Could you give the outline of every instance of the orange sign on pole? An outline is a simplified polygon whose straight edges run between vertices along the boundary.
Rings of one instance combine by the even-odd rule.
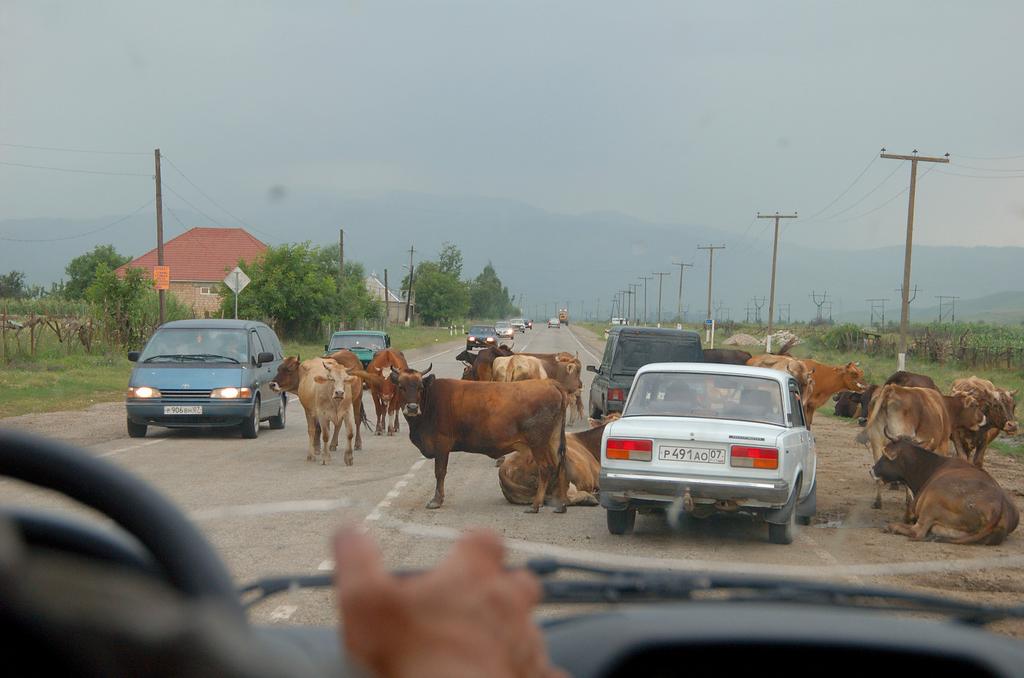
[[[153,277],[155,285],[155,289],[160,290],[168,290],[170,282],[170,270],[169,266],[155,266],[153,270]]]

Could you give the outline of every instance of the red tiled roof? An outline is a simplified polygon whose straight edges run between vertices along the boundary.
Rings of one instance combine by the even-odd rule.
[[[259,256],[267,249],[267,245],[256,239],[242,228],[204,228],[196,227],[173,239],[164,243],[164,262],[170,269],[171,281],[192,281],[213,282],[223,280],[227,272],[233,269],[240,259],[251,261]],[[151,273],[158,261],[156,248],[118,268],[119,275],[127,268],[143,268]]]

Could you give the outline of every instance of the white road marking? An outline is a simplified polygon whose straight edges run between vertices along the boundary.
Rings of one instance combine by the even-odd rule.
[[[1024,567],[1024,555],[998,556],[984,558],[919,561],[896,563],[872,563],[829,566],[813,565],[800,566],[771,563],[743,563],[707,560],[665,558],[649,556],[632,556],[619,553],[588,550],[545,543],[507,538],[503,539],[508,550],[527,554],[558,558],[571,562],[582,562],[626,568],[631,567],[680,571],[709,571],[756,575],[763,575],[768,568],[772,574],[786,577],[815,578],[840,576],[849,577],[880,577]],[[462,531],[453,528],[415,523],[383,517],[376,524],[412,536],[449,541],[455,540],[462,536]]]
[[[108,451],[98,455],[97,458],[103,458],[124,452],[165,442],[167,438],[160,438]]]
[[[408,472],[399,479],[392,488],[370,513],[364,518],[364,522],[373,522],[381,519],[383,515],[383,509],[390,507],[392,500],[398,497],[402,491],[414,477],[417,471],[429,460],[423,458],[413,463]]]
[[[291,605],[281,605],[273,610],[270,615],[270,621],[275,622],[286,621],[290,619],[293,614],[298,610],[297,606]]]
[[[191,512],[190,517],[197,521],[239,517],[259,516],[273,514],[311,512],[328,512],[352,506],[353,502],[348,499],[341,498],[337,499],[313,500],[300,500],[265,503],[219,506]]]
[[[575,334],[572,330],[567,328],[569,333],[580,347],[595,360],[599,361],[602,359],[596,355],[591,351],[577,338]]]
[[[434,358],[444,355],[448,353],[453,353],[457,351],[462,347],[459,345],[454,348],[446,350],[424,358],[410,361],[409,360],[410,364],[426,362],[431,360]]]
[[[317,568],[320,571],[332,571],[334,568],[334,564],[333,560],[325,560],[320,563]]]

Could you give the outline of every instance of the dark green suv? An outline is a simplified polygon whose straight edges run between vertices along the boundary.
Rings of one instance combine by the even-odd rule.
[[[596,419],[612,412],[621,412],[637,370],[647,364],[666,362],[703,362],[703,353],[699,333],[687,330],[629,327],[618,326],[610,329],[600,367],[588,365],[587,370],[596,373],[590,388],[590,414]]]

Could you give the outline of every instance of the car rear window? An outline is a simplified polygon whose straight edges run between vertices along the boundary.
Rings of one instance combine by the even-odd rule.
[[[350,349],[359,348],[375,350],[380,350],[384,348],[384,339],[381,335],[363,334],[350,334],[348,335],[333,336],[330,343],[330,350],[334,351],[343,348],[348,348]]]
[[[639,376],[631,391],[623,416],[664,416],[714,418],[770,423],[785,426],[781,388],[777,381],[760,377],[698,373],[674,373],[650,372]]]
[[[633,374],[642,367],[651,363],[668,362],[692,362],[702,360],[693,343],[681,341],[675,338],[621,337],[618,343],[618,349],[613,359],[612,372],[620,374]]]
[[[494,328],[487,326],[472,326],[469,331],[469,334],[474,335],[483,335],[494,334],[495,332]]]

